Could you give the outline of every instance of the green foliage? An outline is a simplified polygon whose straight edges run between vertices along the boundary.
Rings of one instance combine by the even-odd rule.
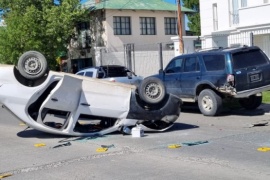
[[[61,0],[59,5],[54,3],[54,0],[0,0],[0,8],[8,9],[8,12],[4,15],[7,26],[0,28],[0,63],[11,64],[16,64],[20,55],[26,51],[35,50],[44,54],[48,61],[50,67],[55,67],[57,52],[62,51],[66,51],[67,44],[70,40],[71,37],[74,32],[74,28],[78,22],[86,21],[89,20],[89,15],[88,10],[80,7],[79,0]]]
[[[263,101],[262,99],[263,103],[268,104],[270,104],[270,91],[266,91],[264,92],[263,93]]]
[[[189,20],[188,26],[190,30],[191,31],[195,33],[195,35],[201,35],[200,19],[200,15],[199,0],[183,0],[183,6],[194,10],[198,13],[193,14],[189,14],[187,15]]]

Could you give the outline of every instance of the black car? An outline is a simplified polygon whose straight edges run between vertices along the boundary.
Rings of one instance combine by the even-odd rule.
[[[160,70],[159,74],[146,78],[139,89],[139,91],[146,91],[144,99],[155,102],[163,98],[163,95],[166,91],[179,97],[184,102],[197,102],[201,113],[207,116],[213,116],[218,114],[222,108],[223,99],[229,98],[230,99],[238,99],[241,106],[249,110],[255,109],[261,105],[262,101],[262,92],[270,89],[270,63],[269,59],[260,48],[254,46],[250,47],[244,46],[243,47],[233,48],[223,48],[181,55],[172,59],[164,70]],[[161,87],[160,83],[155,83],[158,79],[163,82],[165,87]]]

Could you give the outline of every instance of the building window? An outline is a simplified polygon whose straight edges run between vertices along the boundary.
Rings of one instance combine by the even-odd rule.
[[[247,0],[241,0],[241,7],[247,7]]]
[[[217,3],[213,4],[213,27],[214,31],[218,30],[218,17],[217,4],[215,4]]]
[[[177,28],[177,18],[169,18],[165,17],[164,19],[165,27],[165,35],[176,35],[177,33],[176,34]]]
[[[239,24],[239,11],[238,0],[232,0],[232,10],[231,14],[232,20],[232,24],[237,25],[235,24]]]
[[[113,19],[113,25],[114,31],[114,35],[131,35],[131,34],[130,17],[124,17],[118,16],[114,16]]]
[[[270,1],[268,0],[264,0],[264,3],[268,3]]]
[[[155,18],[153,17],[140,17],[140,34],[143,35],[156,35],[156,29],[155,25],[156,27]]]

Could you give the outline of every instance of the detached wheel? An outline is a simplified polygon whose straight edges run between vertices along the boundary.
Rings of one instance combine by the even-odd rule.
[[[222,107],[222,98],[213,91],[214,90],[209,89],[205,89],[199,94],[198,101],[199,108],[202,114],[206,116],[213,116],[218,115]]]
[[[18,69],[21,75],[27,79],[31,80],[38,79],[44,76],[46,73],[48,67],[46,59],[42,54],[36,51],[28,51],[21,55],[21,56],[19,59],[17,66]]]
[[[244,108],[248,110],[253,110],[260,106],[262,102],[262,96],[259,96],[253,95],[247,98],[245,98],[239,99],[239,104]]]
[[[141,99],[147,103],[154,104],[156,104],[162,101],[165,97],[166,91],[165,87],[163,83],[160,79],[153,77],[147,77],[149,78],[145,78],[141,83],[139,87],[139,95]]]

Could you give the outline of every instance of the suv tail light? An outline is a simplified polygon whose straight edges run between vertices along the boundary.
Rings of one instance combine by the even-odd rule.
[[[228,74],[227,77],[227,82],[232,85],[234,85],[235,80],[234,75],[230,74]]]

